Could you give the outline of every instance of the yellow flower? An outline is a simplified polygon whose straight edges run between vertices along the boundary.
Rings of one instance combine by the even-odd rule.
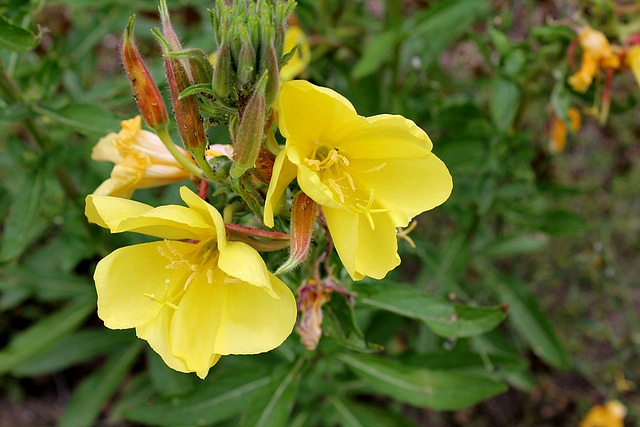
[[[623,420],[627,412],[626,408],[622,403],[617,400],[612,400],[605,403],[605,405],[598,405],[594,406],[580,423],[580,427],[623,427],[624,423]]]
[[[112,133],[100,139],[92,153],[92,159],[99,161],[110,161],[115,163],[110,178],[105,181],[95,190],[93,194],[130,198],[135,189],[161,186],[181,181],[189,178],[191,174],[179,164],[154,133],[141,129],[141,116],[136,116],[135,118],[121,122],[122,129],[118,134]],[[185,151],[178,147],[178,149],[188,156]]]
[[[311,59],[310,47],[308,39],[303,30],[298,25],[293,25],[288,27],[285,34],[284,47],[284,52],[289,53],[296,45],[301,44],[293,56],[280,70],[280,79],[284,82],[291,80],[300,74],[308,65]]]
[[[287,286],[269,272],[259,254],[245,243],[226,240],[224,222],[218,211],[187,188],[181,187],[181,197],[188,207],[172,205],[155,208],[138,202],[114,197],[89,195],[86,200],[86,215],[89,221],[110,229],[112,233],[131,231],[162,238],[163,241],[139,244],[118,249],[99,262],[94,275],[98,297],[98,315],[109,329],[135,328],[138,336],[147,341],[171,369],[183,372],[195,372],[203,379],[221,355],[262,353],[279,346],[292,331],[296,317],[296,304],[292,293]]]
[[[452,179],[444,163],[431,152],[432,144],[426,133],[409,120],[397,115],[359,116],[353,106],[348,100],[332,90],[299,80],[283,83],[276,106],[280,131],[286,139],[286,146],[277,156],[266,200],[264,219],[266,225],[274,226],[273,212],[288,185],[296,177],[300,188],[310,197],[321,205],[336,249],[345,267],[353,279],[359,280],[366,276],[382,278],[400,263],[397,251],[396,227],[406,227],[413,217],[443,203],[451,195]]]
[[[576,73],[569,77],[568,82],[575,91],[582,92],[586,91],[593,81],[593,78],[599,73],[601,68],[612,68],[616,69],[620,67],[620,61],[617,55],[613,51],[609,42],[604,34],[587,26],[579,31],[579,42],[583,50],[582,54],[581,67]]]

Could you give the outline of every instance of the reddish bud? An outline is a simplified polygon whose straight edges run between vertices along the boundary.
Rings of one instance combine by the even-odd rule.
[[[176,122],[178,130],[186,150],[190,152],[194,157],[198,156],[204,158],[204,152],[207,145],[207,141],[202,118],[194,95],[190,95],[180,99],[179,96],[181,92],[191,86],[190,80],[186,70],[179,59],[173,58],[164,58],[164,64],[170,89]]]
[[[120,47],[124,67],[130,82],[134,97],[141,113],[147,125],[153,129],[165,126],[168,121],[167,111],[163,100],[159,90],[143,61],[137,49],[133,36],[133,31],[135,16],[130,17]]]
[[[288,260],[277,269],[276,274],[286,273],[302,263],[307,257],[310,247],[313,230],[318,211],[317,207],[317,203],[303,192],[299,192],[294,198],[292,205],[290,234],[291,236],[291,242],[290,246],[291,250],[290,255]]]

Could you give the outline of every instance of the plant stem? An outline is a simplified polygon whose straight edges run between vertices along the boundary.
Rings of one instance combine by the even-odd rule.
[[[200,169],[190,160],[183,154],[173,142],[168,132],[166,125],[154,130],[163,143],[168,150],[173,156],[180,164],[182,166],[193,175],[199,178],[204,178],[203,171]]]

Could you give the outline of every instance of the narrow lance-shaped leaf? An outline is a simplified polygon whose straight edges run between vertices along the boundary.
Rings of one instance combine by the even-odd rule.
[[[360,377],[367,381],[375,391],[415,406],[424,406],[439,410],[454,410],[472,405],[499,393],[506,391],[507,387],[498,381],[488,376],[460,371],[439,371],[410,367],[393,360],[369,355],[351,355],[341,354],[336,356]]]
[[[503,321],[507,314],[506,307],[477,307],[454,304],[445,300],[431,296],[420,290],[405,285],[395,284],[387,282],[381,283],[368,282],[355,284],[352,289],[355,290],[357,303],[392,312],[402,316],[411,318],[425,322],[434,333],[446,337],[463,337],[477,335],[491,330]]]
[[[305,365],[305,359],[301,358],[294,364],[290,366],[283,366],[273,375],[269,384],[258,392],[249,403],[242,419],[241,426],[261,427],[272,426],[285,426],[295,402],[300,378],[302,372]]]

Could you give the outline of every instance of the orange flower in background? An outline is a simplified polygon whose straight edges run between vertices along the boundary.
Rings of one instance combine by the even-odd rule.
[[[585,26],[580,30],[578,39],[583,51],[580,69],[575,73],[569,77],[568,82],[576,92],[585,92],[592,83],[595,76],[597,76],[602,68],[609,68],[616,69],[620,67],[620,60],[604,34],[589,27]]]
[[[594,406],[580,423],[580,427],[623,427],[624,425],[623,419],[626,415],[627,411],[626,407],[622,403],[617,400],[611,400],[602,405],[598,405]]]
[[[563,151],[566,144],[568,129],[566,121],[558,117],[554,113],[552,120],[549,143],[549,150],[555,153],[559,153]],[[581,117],[580,113],[577,109],[572,107],[567,112],[567,117],[571,125],[571,130],[573,133],[577,133],[581,126]]]

